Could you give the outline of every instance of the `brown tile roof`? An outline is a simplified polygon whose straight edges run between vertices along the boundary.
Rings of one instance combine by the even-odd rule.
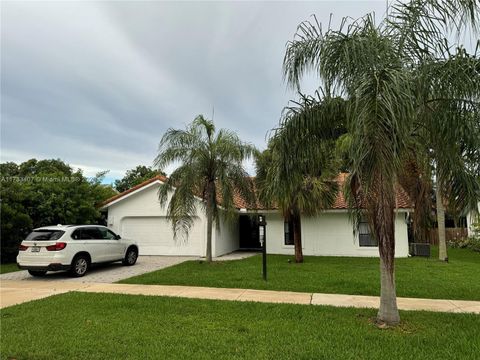
[[[129,189],[110,198],[103,202],[102,206],[105,206],[114,201],[123,197],[132,192],[158,180],[164,182],[168,179],[164,176],[160,175],[145,181]],[[348,175],[347,173],[342,173],[338,175],[337,180],[340,189],[333,205],[332,204],[332,209],[344,210],[348,209],[348,204],[341,189]],[[257,202],[255,209],[253,209],[239,193],[234,193],[234,201],[235,207],[239,209],[260,210],[272,210],[277,209],[276,205],[269,209]],[[402,187],[398,185],[396,191],[396,198],[397,208],[413,208],[413,204],[408,195]],[[217,202],[221,204],[221,197],[217,195]]]
[[[349,174],[347,173],[342,173],[338,175],[337,180],[340,190],[334,203],[331,209],[349,209],[348,204],[344,196],[343,192],[341,190]],[[400,185],[396,185],[396,207],[406,209],[413,209],[414,206],[408,195],[404,189]]]
[[[331,209],[336,210],[346,210],[349,208],[348,203],[345,198],[342,189],[345,182],[349,174],[347,173],[340,173],[335,180],[338,184],[339,190],[336,198],[331,208]],[[396,191],[396,202],[397,208],[408,209],[413,209],[413,204],[408,195],[402,187],[398,185]],[[251,208],[243,198],[238,194],[234,194],[234,201],[237,208],[243,208],[247,209]],[[272,210],[279,208],[275,206],[269,209],[257,202],[256,210]]]

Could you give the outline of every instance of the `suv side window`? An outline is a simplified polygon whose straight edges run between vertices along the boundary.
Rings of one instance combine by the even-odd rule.
[[[81,232],[81,239],[88,240],[97,239],[101,239],[103,238],[101,233],[98,228],[93,227],[91,228],[83,228]]]
[[[82,239],[82,233],[81,235],[82,230],[80,229],[75,230],[71,235],[71,238],[75,240],[79,240]]]
[[[116,239],[116,235],[111,231],[106,228],[98,228],[102,236],[102,239],[110,240],[114,240]]]

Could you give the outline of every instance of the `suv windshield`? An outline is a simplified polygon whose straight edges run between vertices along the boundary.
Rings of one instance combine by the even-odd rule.
[[[29,234],[26,238],[25,240],[29,241],[38,240],[36,241],[49,240],[57,240],[62,237],[62,236],[65,232],[61,230],[35,230]]]

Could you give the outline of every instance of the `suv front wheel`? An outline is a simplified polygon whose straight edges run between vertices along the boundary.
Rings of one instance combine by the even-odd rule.
[[[89,260],[87,256],[83,255],[77,255],[72,262],[71,268],[70,270],[70,274],[75,277],[80,277],[84,276],[87,271],[89,267]]]
[[[137,260],[138,256],[138,252],[136,248],[132,247],[130,247],[127,251],[124,259],[123,262],[124,265],[131,266],[135,264]]]

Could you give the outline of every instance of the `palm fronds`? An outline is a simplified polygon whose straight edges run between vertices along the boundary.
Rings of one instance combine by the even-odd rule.
[[[410,194],[425,197],[428,190],[424,180],[432,174],[429,170],[434,165],[442,181],[450,205],[457,208],[471,205],[478,200],[478,166],[474,161],[479,159],[480,139],[478,135],[479,68],[477,55],[468,55],[460,45],[452,46],[448,40],[453,32],[457,38],[468,26],[477,34],[480,3],[476,0],[412,0],[395,2],[388,10],[387,19],[376,25],[374,15],[369,14],[357,20],[344,19],[338,31],[328,28],[324,33],[317,21],[301,23],[292,42],[288,42],[283,65],[284,77],[290,87],[298,88],[302,77],[309,71],[318,75],[327,92],[326,100],[335,92],[345,98],[345,127],[347,132],[337,144],[337,153],[349,159],[346,163],[351,171],[348,183],[344,188],[353,208],[352,215],[355,223],[360,216],[367,216],[372,232],[378,239],[382,270],[382,300],[378,319],[392,323],[399,321],[395,298],[394,269],[394,234],[395,186],[398,181],[411,182]],[[417,151],[419,156],[414,159],[415,169],[422,178],[416,185],[405,177],[408,161]],[[306,133],[302,121],[292,122],[290,132]],[[317,154],[317,146],[308,145],[310,153]],[[360,210],[360,201],[365,209]]]
[[[167,206],[167,215],[172,224],[175,237],[180,234],[187,238],[199,210],[205,211],[208,220],[207,253],[207,261],[211,261],[211,228],[214,222],[219,226],[220,215],[225,214],[227,219],[233,219],[236,210],[233,198],[237,191],[245,199],[254,203],[253,185],[244,168],[242,162],[252,156],[256,151],[252,145],[242,142],[234,132],[223,129],[216,132],[214,123],[199,114],[185,130],[169,129],[161,139],[157,156],[154,163],[161,171],[170,164],[178,165],[164,184],[159,187],[159,200],[162,206]],[[200,199],[203,209],[199,205]]]

